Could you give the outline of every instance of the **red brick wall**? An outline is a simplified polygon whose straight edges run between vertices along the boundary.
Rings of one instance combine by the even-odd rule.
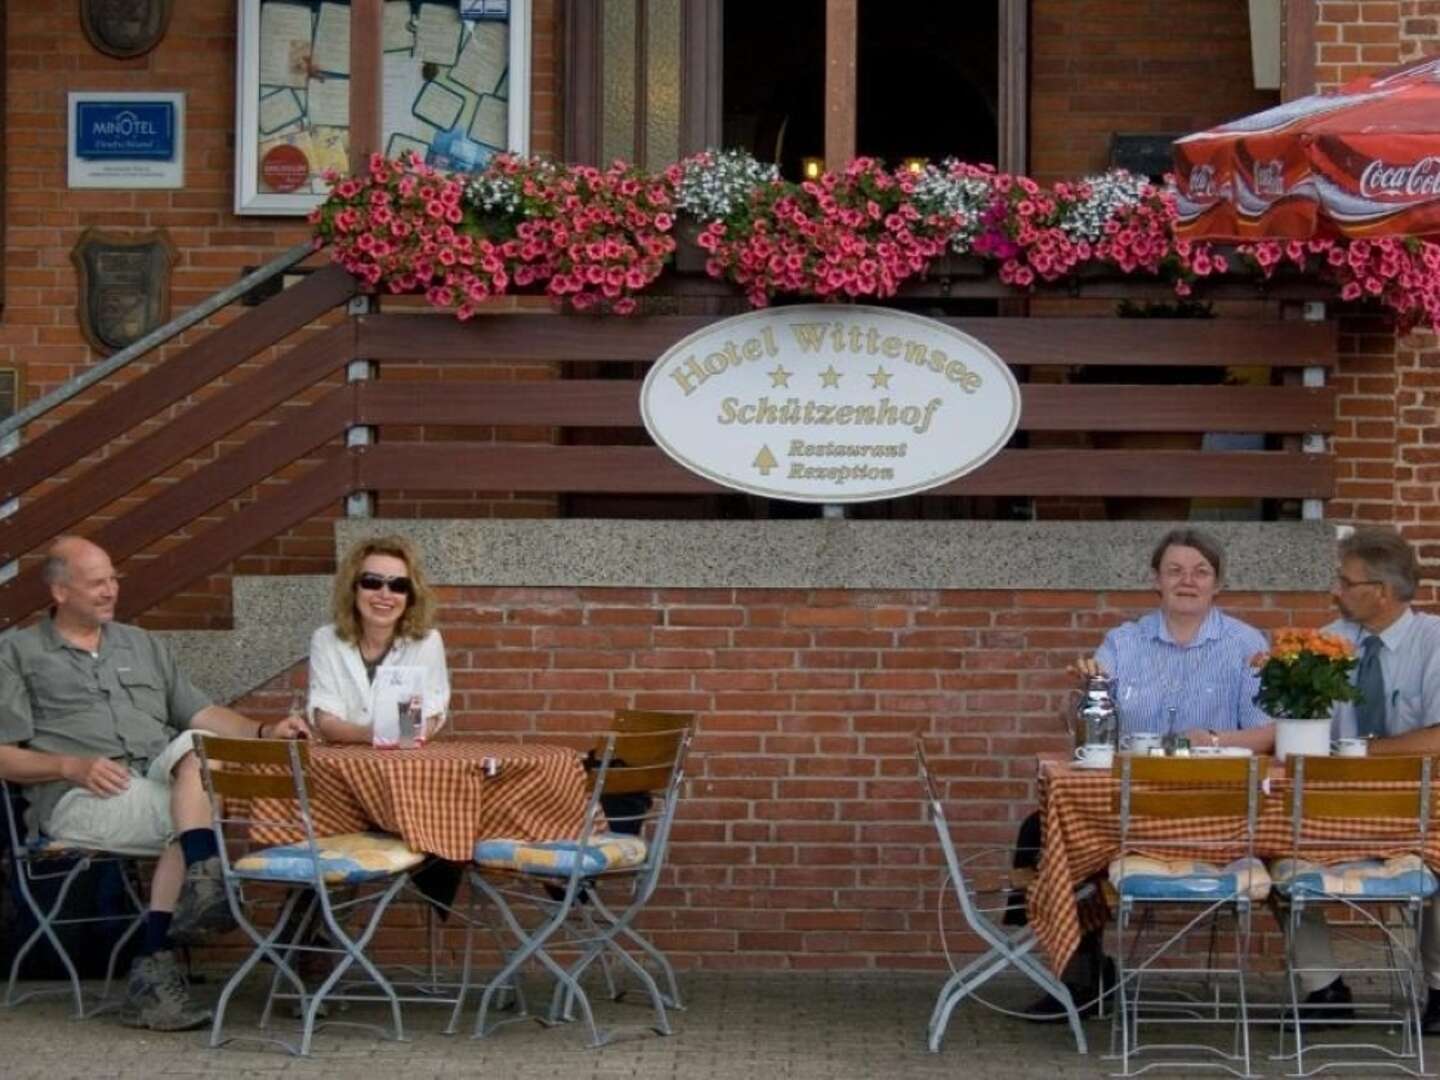
[[[1247,8],[1234,0],[1201,0],[1183,5],[1183,13],[1170,0],[1034,0],[1031,6],[1031,174],[1045,180],[1065,179],[1106,168],[1112,133],[1187,133],[1276,103],[1277,93],[1253,89]]]
[[[1342,323],[1341,359],[1334,382],[1340,392],[1335,440],[1339,479],[1336,496],[1327,509],[1327,515],[1341,521],[1396,524],[1415,543],[1428,573],[1419,601],[1430,606],[1440,601],[1434,579],[1440,575],[1440,469],[1440,452],[1434,430],[1440,398],[1435,391],[1440,358],[1434,333],[1422,332],[1397,340],[1389,320],[1367,312],[1347,316]],[[1316,26],[1316,89],[1327,89],[1396,64],[1440,54],[1440,3],[1435,0],[1320,0]]]
[[[934,921],[939,850],[918,798],[911,735],[926,733],[962,843],[1011,844],[1019,821],[1033,808],[1036,752],[1070,747],[1060,719],[1072,681],[1063,667],[1098,644],[1104,630],[1151,607],[1144,592],[872,591],[446,588],[441,618],[455,691],[451,710],[459,731],[547,741],[602,729],[616,706],[685,710],[698,714],[698,735],[675,833],[671,867],[646,919],[678,964],[709,967],[784,968],[932,967],[940,962]],[[1319,624],[1330,617],[1328,596],[1240,593],[1225,596],[1227,610],[1260,627]],[[303,664],[239,704],[256,717],[278,716],[305,675]],[[391,945],[415,942],[396,929]]]
[[[1416,18],[1422,8],[1434,6],[1411,0],[1352,0],[1345,2],[1322,0],[1318,4],[1316,28],[1316,82],[1319,87],[1331,86],[1400,62],[1407,49],[1402,52],[1401,35],[1414,36],[1419,23]]]
[[[261,264],[310,235],[302,218],[233,215],[236,4],[177,3],[165,40],[146,56],[122,62],[91,48],[71,4],[61,18],[54,4],[22,0],[7,5],[5,60],[7,66],[5,208],[4,310],[0,315],[0,367],[20,367],[28,401],[54,388],[98,360],[79,331],[76,315],[78,284],[69,254],[83,231],[92,226],[125,233],[167,228],[178,252],[171,283],[172,311],[178,314],[239,279],[243,268]],[[66,94],[73,90],[174,90],[186,92],[186,187],[174,191],[66,190]],[[532,149],[552,153],[559,145],[556,3],[552,0],[535,0],[532,41]],[[334,565],[330,521],[322,517],[266,545],[237,564],[246,573],[328,572]],[[230,575],[219,573],[193,585],[146,620],[157,626],[207,628],[229,625]],[[81,527],[84,531],[129,509],[261,429],[251,426],[226,437],[216,448],[118,501]],[[446,516],[548,513],[549,504],[504,497],[446,506]],[[166,358],[245,310],[233,305],[161,351]],[[206,391],[243,380],[274,356],[263,355]],[[209,514],[170,539],[180,541],[220,519]],[[383,509],[394,516],[424,510],[401,500]],[[232,513],[258,494],[254,490],[220,508],[221,514]],[[418,367],[392,372],[392,377],[438,375]],[[138,375],[152,365],[137,362],[120,381]],[[87,403],[109,392],[108,386],[78,399]],[[141,427],[131,437],[147,434],[154,427]]]

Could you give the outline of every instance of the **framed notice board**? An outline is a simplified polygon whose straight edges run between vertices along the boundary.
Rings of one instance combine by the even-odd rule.
[[[416,151],[434,166],[452,171],[476,171],[502,151],[528,152],[530,0],[385,0],[382,6],[383,73],[382,149],[390,157]],[[322,200],[328,188],[323,173],[349,170],[350,14],[349,0],[239,0],[235,209],[239,213],[303,215]]]

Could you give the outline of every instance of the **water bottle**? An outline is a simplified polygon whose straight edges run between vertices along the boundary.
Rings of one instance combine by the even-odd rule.
[[[422,705],[420,696],[416,695],[399,704],[398,725],[398,744],[400,748],[415,748],[418,744],[418,735],[422,722]]]

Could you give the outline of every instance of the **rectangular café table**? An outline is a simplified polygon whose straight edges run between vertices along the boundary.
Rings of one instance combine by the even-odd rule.
[[[317,745],[310,748],[309,799],[317,836],[377,830],[399,835],[411,849],[460,863],[470,860],[477,839],[500,838],[539,841],[577,838],[581,832],[590,792],[582,757],[572,748],[557,745],[505,743],[467,737],[442,738],[415,749],[379,749],[366,745]],[[261,844],[293,843],[300,838],[291,829],[256,825],[251,840]],[[263,802],[255,807],[255,817],[273,820],[284,815],[264,809]],[[486,759],[498,762],[498,773],[487,776]]]
[[[1028,894],[1028,917],[1054,971],[1063,971],[1087,930],[1099,928],[1106,918],[1102,901],[1078,909],[1073,897],[1074,886],[1104,871],[1119,852],[1119,818],[1111,804],[1120,784],[1110,771],[1077,768],[1062,754],[1039,755],[1038,791],[1042,826],[1042,855]],[[1328,836],[1313,822],[1307,823],[1307,838],[1334,839],[1334,847],[1306,847],[1306,857],[1323,863],[1403,854],[1403,848],[1388,849],[1376,840],[1392,830],[1396,835],[1414,834],[1414,823],[1379,819],[1365,822],[1337,822]],[[1200,846],[1190,852],[1169,845],[1172,841],[1189,839],[1210,844],[1232,839],[1241,844],[1244,822],[1231,816],[1131,824],[1142,852],[1146,825],[1152,838],[1167,840],[1167,846],[1156,853],[1165,858],[1214,858],[1214,849]],[[1287,783],[1282,766],[1274,765],[1261,803],[1255,845],[1256,856],[1265,859],[1289,856],[1293,850]],[[1440,867],[1440,830],[1430,830],[1425,860],[1431,867]],[[1363,827],[1366,839],[1362,846],[1355,838],[1357,827]]]

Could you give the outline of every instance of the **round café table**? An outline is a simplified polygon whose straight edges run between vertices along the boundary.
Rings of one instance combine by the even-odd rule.
[[[311,746],[308,791],[316,836],[379,830],[400,836],[410,848],[458,863],[470,860],[476,840],[502,838],[535,842],[576,838],[580,834],[590,793],[582,756],[573,748],[550,744],[502,742],[465,736],[441,738],[415,749],[378,749],[368,745],[323,744]],[[250,839],[259,844],[293,843],[299,838],[292,829],[256,824]],[[284,818],[255,806],[255,818]]]

